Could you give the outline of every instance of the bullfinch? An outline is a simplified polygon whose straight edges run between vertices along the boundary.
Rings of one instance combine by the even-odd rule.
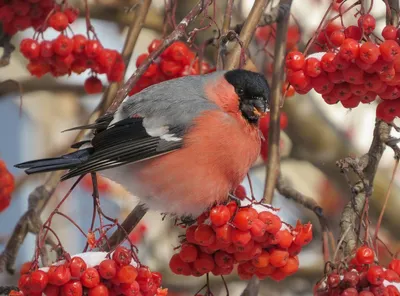
[[[258,126],[259,119],[269,108],[270,87],[264,76],[258,73],[238,69],[230,71],[218,71],[206,75],[188,76],[167,81],[151,86],[132,96],[126,98],[113,115],[101,117],[95,124],[79,127],[74,129],[95,129],[90,140],[77,143],[71,146],[79,150],[56,158],[42,159],[21,163],[15,166],[24,169],[27,174],[69,169],[61,180],[99,171],[106,177],[120,184],[131,193],[140,198],[141,202],[149,209],[185,216],[197,216],[213,204],[227,200],[229,195],[242,181],[260,153],[261,138]]]

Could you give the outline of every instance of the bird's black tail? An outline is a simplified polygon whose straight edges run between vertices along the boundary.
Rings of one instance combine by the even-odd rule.
[[[42,159],[24,162],[19,164],[15,165],[15,167],[25,169],[26,174],[32,174],[37,173],[54,171],[61,170],[70,169],[74,168],[83,163],[87,161],[92,152],[92,148],[85,148],[87,149],[82,149],[56,158],[52,158]]]

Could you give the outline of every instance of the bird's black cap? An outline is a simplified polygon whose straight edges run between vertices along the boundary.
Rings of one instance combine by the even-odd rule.
[[[262,74],[237,68],[236,70],[232,70],[225,73],[225,78],[234,88],[240,100],[240,108],[244,116],[249,122],[254,123],[258,122],[259,116],[256,111],[263,113],[269,106],[270,94],[270,90],[268,82]]]

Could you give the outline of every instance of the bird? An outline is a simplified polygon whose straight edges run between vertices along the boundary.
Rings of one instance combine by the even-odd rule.
[[[125,98],[114,114],[101,117],[93,124],[70,129],[92,129],[91,138],[70,146],[79,150],[59,157],[29,161],[14,165],[29,174],[59,170],[69,170],[61,177],[62,181],[89,173],[98,172],[105,177],[123,186],[128,192],[137,197],[146,208],[176,215],[196,217],[215,204],[229,200],[229,196],[243,181],[252,165],[259,156],[262,137],[258,126],[260,118],[269,110],[270,100],[270,86],[262,74],[242,69],[226,71],[216,71],[205,75],[185,76],[153,85],[131,96]]]

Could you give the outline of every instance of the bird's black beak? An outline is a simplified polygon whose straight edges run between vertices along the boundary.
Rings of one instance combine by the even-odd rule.
[[[253,111],[256,116],[261,117],[264,115],[267,110],[267,106],[265,101],[263,97],[257,97],[252,100],[253,102],[253,107],[254,107]]]

